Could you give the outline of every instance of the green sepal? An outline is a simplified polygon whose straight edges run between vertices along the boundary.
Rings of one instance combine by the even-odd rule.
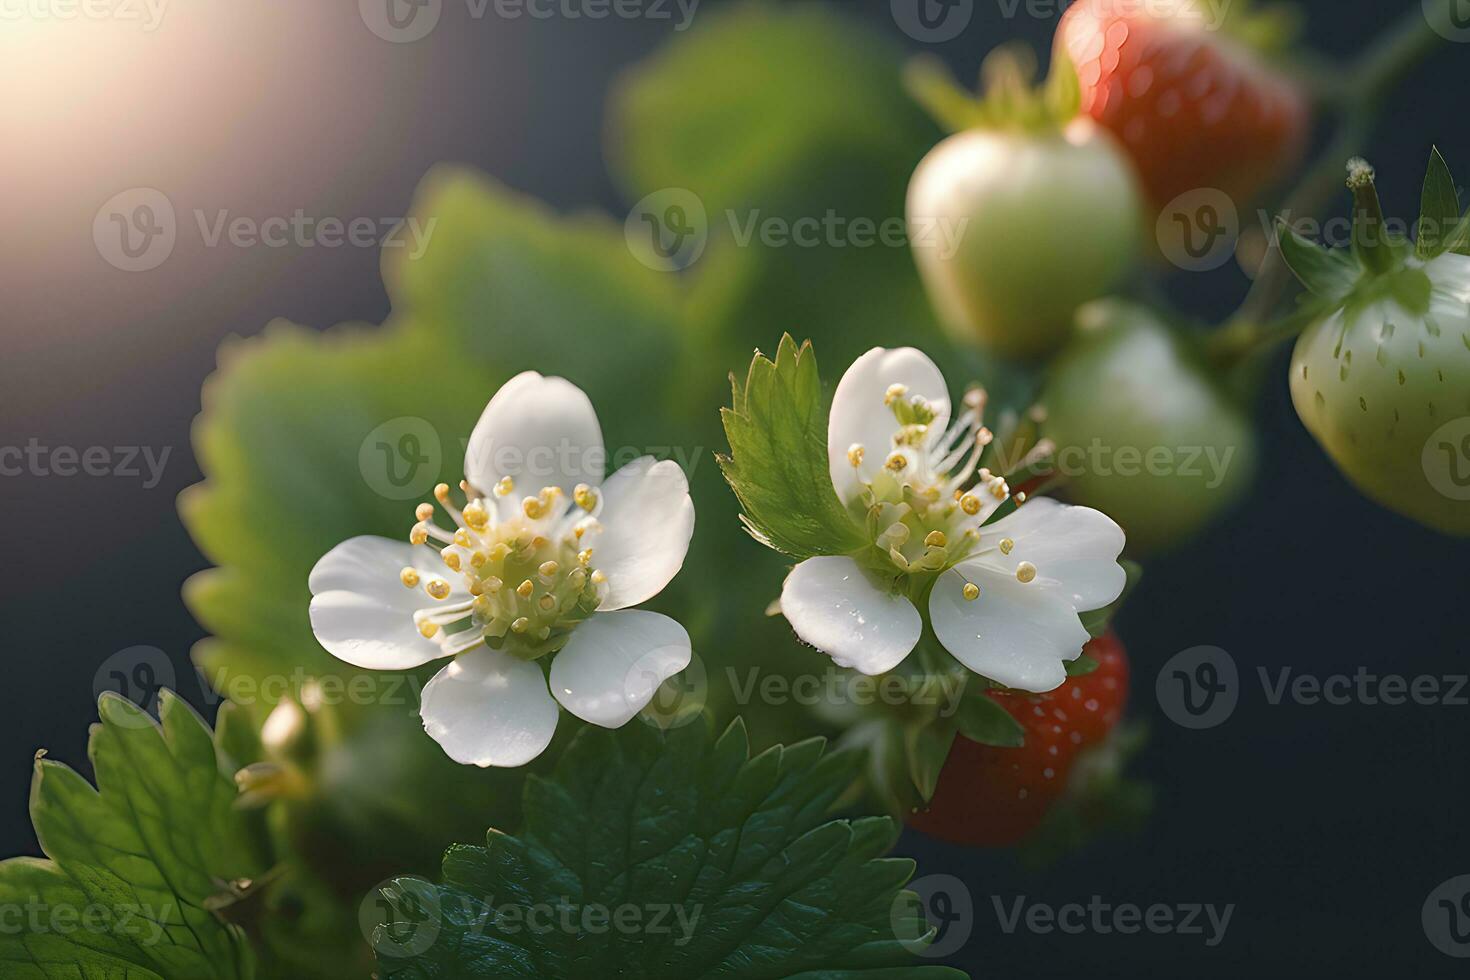
[[[1071,678],[1086,676],[1096,671],[1099,666],[1098,661],[1084,653],[1074,660],[1065,662],[1066,675]]]
[[[936,56],[922,55],[911,60],[904,70],[904,85],[912,97],[943,127],[955,133],[969,129],[1012,129],[1032,131],[1059,129],[1075,119],[1081,107],[1081,87],[1075,65],[1064,50],[1054,52],[1048,76],[1040,86],[1033,85],[1036,67],[1031,50],[1023,45],[1005,45],[990,52],[982,68],[982,94],[977,96],[966,91]]]
[[[782,338],[774,361],[756,351],[743,386],[732,374],[732,407],[720,410],[731,452],[717,456],[722,472],[743,506],[742,522],[757,541],[798,560],[813,556],[852,553],[868,544],[860,526],[839,501],[830,476],[827,446],[828,407],[818,372],[815,354],[809,342],[798,347],[789,333]]]
[[[1436,146],[1432,151],[1421,194],[1421,210],[1418,224],[1416,252],[1420,259],[1428,260],[1442,254],[1449,238],[1459,224],[1460,214],[1458,195],[1453,177]]]
[[[921,798],[926,801],[932,798],[957,733],[953,723],[939,723],[934,725],[911,726],[906,730],[905,746],[910,778]]]
[[[1348,250],[1318,245],[1295,232],[1283,219],[1277,218],[1277,240],[1286,264],[1307,289],[1315,295],[1327,299],[1339,298],[1350,292],[1362,273]]]
[[[955,715],[955,722],[960,733],[970,741],[998,747],[1019,748],[1025,744],[1025,733],[1023,727],[999,704],[983,692],[962,699]]]

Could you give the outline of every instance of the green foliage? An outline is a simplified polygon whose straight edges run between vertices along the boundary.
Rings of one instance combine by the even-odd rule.
[[[687,980],[700,977],[907,978],[930,980],[963,976],[945,968],[911,966],[912,938],[926,933],[900,889],[912,873],[912,861],[883,858],[896,830],[886,818],[827,821],[826,814],[853,777],[853,757],[827,754],[819,738],[750,757],[745,730],[737,721],[716,741],[700,721],[665,733],[635,723],[616,733],[587,727],[568,750],[552,776],[527,782],[524,827],[516,837],[490,831],[486,846],[455,846],[445,855],[442,886],[401,879],[383,891],[392,916],[373,936],[385,978],[603,978],[617,976]],[[636,909],[640,928],[584,927],[591,909],[629,920]],[[537,916],[553,915],[554,928],[531,929]],[[664,909],[661,926],[653,926],[655,909]]]
[[[668,187],[685,187],[700,197],[711,212],[762,204],[771,190],[798,176],[826,172],[840,181],[885,160],[888,166],[865,176],[869,187],[906,161],[910,166],[938,134],[900,88],[902,51],[880,35],[823,6],[747,2],[702,18],[699,24],[628,74],[610,101],[609,162],[636,196]]]
[[[256,831],[249,818],[233,807],[236,790],[207,726],[185,702],[165,690],[160,701],[161,727],[139,708],[112,694],[99,701],[101,724],[93,728],[89,750],[98,788],[65,765],[37,758],[30,809],[39,841],[50,860],[14,858],[0,864],[0,904],[27,911],[23,929],[0,933],[0,972],[15,980],[81,977],[126,980],[172,980],[179,977],[248,980],[255,975],[255,960],[242,930],[221,918],[248,883],[264,869]]]
[[[798,560],[817,555],[834,555],[854,552],[868,543],[861,527],[839,501],[830,476],[827,442],[828,407],[810,342],[799,348],[788,333],[781,341],[774,361],[756,352],[743,387],[732,374],[732,407],[720,410],[732,453],[718,457],[721,469],[745,510],[741,518],[756,540]]]

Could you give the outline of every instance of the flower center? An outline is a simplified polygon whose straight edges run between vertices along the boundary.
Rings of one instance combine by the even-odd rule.
[[[426,576],[416,568],[406,566],[399,575],[403,586],[413,589],[421,588],[437,604],[417,610],[413,617],[422,635],[438,642],[447,655],[460,654],[483,643],[527,660],[539,658],[562,648],[575,626],[589,617],[600,603],[599,588],[606,578],[593,567],[593,544],[601,528],[596,516],[602,505],[598,490],[579,484],[570,502],[560,487],[549,486],[509,507],[517,488],[511,476],[497,483],[489,500],[464,481],[460,484],[467,500],[462,510],[451,504],[449,486],[440,483],[433,494],[457,526],[452,533],[434,523],[435,506],[420,503],[409,539],[414,545],[442,544],[438,553],[444,564],[462,580],[459,591],[470,598],[447,602],[456,589],[449,580]]]
[[[994,549],[1008,556],[1016,546],[1012,540],[990,533],[982,543],[982,529],[1005,505],[1025,503],[1025,492],[1012,492],[1006,478],[979,464],[996,436],[982,424],[987,397],[983,388],[972,388],[963,399],[963,411],[944,432],[933,429],[938,413],[923,396],[911,396],[903,384],[889,386],[883,399],[897,423],[882,463],[871,478],[861,478],[857,505],[863,509],[873,543],[872,557],[880,573],[907,579],[910,593],[966,559]],[[1035,443],[1014,468],[1022,470],[1052,452],[1051,445],[1044,440]],[[856,443],[848,449],[848,461],[859,471],[871,448]],[[1017,578],[1024,583],[1036,579],[1036,566],[1024,561],[1017,568]],[[980,588],[967,580],[962,594],[969,600],[980,598]]]

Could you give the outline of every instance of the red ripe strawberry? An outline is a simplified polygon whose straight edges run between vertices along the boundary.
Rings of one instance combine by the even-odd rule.
[[[1146,4],[1123,0],[1078,0],[1059,23],[1056,45],[1070,56],[1080,75],[1083,111],[1114,133],[1130,154],[1156,207],[1166,204],[1184,192],[1205,188],[1219,189],[1243,207],[1254,194],[1296,162],[1304,149],[1310,118],[1308,102],[1300,86],[1272,66],[1250,44],[1231,35],[1231,28],[1261,25],[1268,14],[1240,23],[1241,14],[1222,0],[1155,0]]]
[[[935,794],[928,807],[912,815],[908,824],[926,834],[952,843],[1003,848],[1018,843],[1037,827],[1053,803],[1064,793],[1073,763],[1081,752],[1103,742],[1118,723],[1127,701],[1129,669],[1125,650],[1112,631],[1086,644],[1085,653],[1099,663],[1095,672],[1071,679],[1054,691],[1040,695],[996,690],[987,693],[1025,728],[1025,745],[1020,748],[993,747],[957,737],[940,775]]]

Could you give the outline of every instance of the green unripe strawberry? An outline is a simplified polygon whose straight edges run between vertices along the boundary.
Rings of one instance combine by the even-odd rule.
[[[1321,313],[1298,338],[1289,372],[1293,402],[1303,423],[1343,473],[1367,496],[1388,508],[1436,529],[1459,535],[1470,534],[1470,253],[1470,224],[1460,222],[1453,182],[1437,153],[1432,159],[1417,247],[1386,230],[1369,167],[1358,160],[1349,166],[1356,205],[1352,249],[1324,250],[1289,233],[1281,235],[1285,258],[1321,304]]]
[[[1007,51],[986,62],[990,83],[987,99],[977,104],[921,65],[910,71],[910,84],[956,132],[933,148],[915,170],[907,193],[907,213],[916,265],[941,322],[957,341],[1021,359],[1053,354],[1069,337],[1073,315],[1081,304],[1107,294],[1130,267],[1141,249],[1141,192],[1131,163],[1110,132],[1078,113],[1077,79],[1070,63],[1059,62],[1042,93],[1026,89],[1026,69]]]
[[[1131,553],[1162,550],[1182,542],[1223,513],[1250,485],[1257,457],[1256,436],[1248,418],[1206,370],[1190,339],[1171,329],[1146,307],[1118,300],[1105,300],[1085,306],[1078,314],[1079,335],[1052,367],[1041,400],[1047,415],[1042,431],[1056,445],[1055,468],[1063,479],[1062,496],[1106,512],[1125,529]]]

